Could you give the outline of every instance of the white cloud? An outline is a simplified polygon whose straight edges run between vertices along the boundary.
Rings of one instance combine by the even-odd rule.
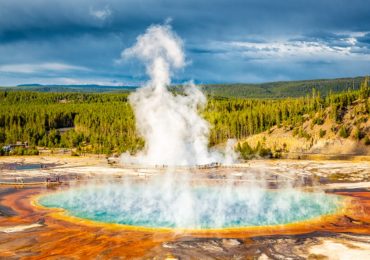
[[[109,7],[107,6],[102,9],[94,9],[90,8],[90,15],[99,20],[104,21],[109,17],[112,13]]]
[[[84,67],[71,65],[62,63],[45,63],[33,64],[29,64],[23,63],[25,64],[13,64],[1,65],[0,68],[0,72],[15,73],[23,73],[30,74],[39,72],[56,71],[69,71],[74,70],[87,71],[88,69]]]
[[[338,47],[334,48],[319,42],[276,42],[262,43],[240,42],[232,42],[231,44],[232,46],[240,48],[243,54],[253,57],[258,58],[277,58],[300,57],[310,57],[320,55],[321,57],[325,56],[340,55],[347,55],[351,49],[348,47]]]
[[[321,41],[289,40],[285,40],[266,42],[259,42],[237,41],[227,43],[227,44],[231,50],[241,53],[246,57],[258,60],[278,59],[301,60],[328,59],[333,60],[344,60],[356,58],[358,60],[370,60],[370,55],[366,55],[357,53],[355,51],[358,47],[356,37],[351,35],[346,38],[340,39],[337,42],[341,44],[332,44],[329,42]]]

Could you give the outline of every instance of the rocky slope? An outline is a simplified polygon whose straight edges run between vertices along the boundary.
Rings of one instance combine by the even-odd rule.
[[[314,115],[303,115],[304,121],[302,125],[293,127],[291,126],[274,126],[269,130],[259,134],[253,135],[244,140],[240,141],[240,145],[247,143],[253,149],[259,146],[271,151],[271,155],[280,156],[283,154],[289,154],[290,156],[302,154],[346,155],[370,155],[370,119],[369,115],[366,111],[366,100],[358,100],[339,112],[341,118],[340,122],[333,120],[330,116],[333,112],[330,107],[321,112]]]

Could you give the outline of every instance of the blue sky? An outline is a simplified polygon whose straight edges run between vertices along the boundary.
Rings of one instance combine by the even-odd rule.
[[[370,4],[368,0],[238,0],[88,0],[0,0],[0,85],[13,85],[25,83],[66,84],[138,85],[146,80],[145,71],[136,61],[129,60],[119,61],[122,50],[132,45],[139,34],[143,33],[148,26],[171,20],[172,29],[183,39],[187,58],[187,66],[174,75],[174,82],[193,80],[198,83],[257,82],[304,79],[344,77],[370,74]]]

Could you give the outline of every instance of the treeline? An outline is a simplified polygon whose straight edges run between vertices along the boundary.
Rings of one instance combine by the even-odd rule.
[[[27,142],[31,146],[77,148],[81,151],[99,153],[107,153],[127,151],[134,152],[143,146],[143,141],[136,135],[134,115],[127,101],[127,94],[108,94],[62,93],[12,92],[0,92],[0,144],[13,144],[18,141]]]
[[[299,97],[303,97],[315,90],[321,93],[321,95],[326,96],[331,92],[333,93],[345,91],[348,89],[354,90],[358,90],[364,80],[364,77],[356,77],[354,78],[325,79],[294,81],[287,81],[273,82],[254,84],[209,84],[202,86],[203,91],[209,95],[213,96],[233,98],[276,98]]]
[[[330,107],[331,114],[330,117],[340,124],[345,108],[356,100],[361,99],[365,101],[365,107],[363,113],[369,114],[370,110],[369,89],[367,79],[362,82],[359,90],[350,90],[340,93],[329,93],[326,97],[322,97],[320,93],[314,89],[310,96],[298,98],[274,99],[210,99],[206,110],[204,113],[206,119],[210,122],[213,127],[211,134],[210,141],[211,145],[223,142],[230,138],[242,139],[248,136],[268,130],[274,125],[299,129],[305,120],[315,117],[316,122],[323,119],[320,116],[326,108]]]
[[[364,77],[356,77],[352,78],[320,79],[311,80],[289,81],[269,82],[265,83],[251,84],[240,83],[234,84],[206,84],[202,85],[202,89],[205,94],[214,97],[241,98],[276,98],[299,97],[303,97],[307,95],[307,93],[312,93],[313,89],[321,93],[321,95],[326,96],[331,92],[333,93],[345,91],[348,89],[354,90],[358,90],[361,84],[364,80]],[[62,92],[87,93],[119,93],[117,92],[128,93],[135,90],[138,87],[132,86],[112,86],[90,85],[51,85],[28,84],[11,87],[0,87],[0,89],[8,91],[18,91],[49,92],[55,93]],[[171,89],[181,92],[182,86],[172,86]]]
[[[138,135],[135,129],[135,119],[131,108],[127,101],[127,94],[52,93],[47,93],[20,91],[0,91],[0,145],[14,144],[18,141],[27,142],[29,146],[34,147],[38,146],[52,148],[76,148],[81,152],[103,153],[108,154],[128,151],[134,153],[144,146],[144,142]],[[314,117],[322,111],[329,107],[331,108],[331,117],[340,123],[343,110],[350,104],[356,100],[362,99],[366,102],[365,112],[370,113],[369,88],[365,79],[358,90],[350,90],[337,94],[330,93],[323,98],[319,92],[315,90],[309,96],[298,98],[274,99],[209,98],[206,108],[201,112],[211,125],[210,144],[211,146],[224,142],[230,138],[240,139],[267,130],[275,125],[297,128],[309,117]]]

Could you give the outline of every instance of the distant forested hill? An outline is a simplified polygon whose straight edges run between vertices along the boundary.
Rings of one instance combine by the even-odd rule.
[[[92,93],[100,93],[113,92],[111,93],[118,92],[127,92],[135,90],[138,87],[134,86],[107,86],[91,84],[89,85],[51,85],[31,84],[23,84],[18,86],[10,87],[0,87],[0,89],[13,90],[23,90],[41,92],[69,92]]]
[[[327,96],[331,92],[341,92],[349,89],[354,90],[359,89],[361,83],[364,79],[364,77],[357,77],[353,78],[324,79],[295,81],[287,81],[253,84],[247,84],[243,83],[237,84],[207,84],[201,85],[204,92],[208,95],[213,97],[260,98],[272,98],[301,97],[310,95],[314,89],[323,96]],[[90,85],[51,85],[27,84],[13,87],[8,87],[0,88],[0,90],[5,88],[8,90],[24,90],[40,92],[80,92],[87,93],[104,93],[108,92],[113,93],[134,91],[137,87],[135,86],[112,86]],[[181,92],[181,86],[175,86],[172,90]]]
[[[361,83],[364,79],[364,77],[357,77],[355,78],[322,79],[315,80],[293,81],[286,81],[266,83],[256,84],[211,84],[202,86],[203,90],[208,94],[212,96],[227,97],[254,98],[273,98],[296,97],[301,97],[312,93],[313,89],[314,89],[324,96],[328,95],[331,92],[339,92],[350,89],[359,89]]]

